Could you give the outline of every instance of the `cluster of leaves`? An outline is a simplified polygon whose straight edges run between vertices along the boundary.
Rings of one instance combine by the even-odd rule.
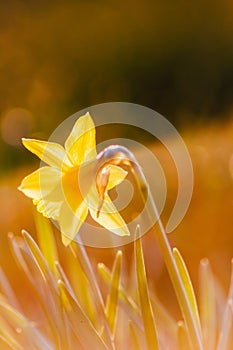
[[[26,231],[22,231],[22,237],[17,237],[11,234],[9,236],[12,252],[19,266],[23,270],[34,296],[34,303],[26,311],[22,306],[5,273],[0,268],[0,345],[2,350],[21,350],[25,349],[42,350],[91,349],[92,347],[100,350],[113,349],[162,349],[182,350],[192,349],[192,336],[189,332],[189,325],[182,320],[177,322],[160,302],[154,292],[149,289],[146,274],[141,239],[135,241],[135,272],[137,283],[137,293],[129,286],[125,287],[121,279],[122,259],[122,251],[117,251],[111,272],[103,263],[98,264],[98,271],[101,279],[108,289],[108,294],[105,302],[97,277],[84,247],[75,243],[71,244],[69,252],[74,258],[75,264],[73,270],[75,274],[72,279],[67,276],[58,256],[57,248],[49,221],[43,217],[37,216],[37,223],[38,245]],[[191,309],[200,342],[197,349],[220,350],[231,350],[233,310],[232,304],[233,296],[233,276],[228,297],[224,296],[207,260],[203,260],[200,265],[200,283],[199,304],[200,316],[191,282],[183,260],[178,250],[174,248],[173,253]]]

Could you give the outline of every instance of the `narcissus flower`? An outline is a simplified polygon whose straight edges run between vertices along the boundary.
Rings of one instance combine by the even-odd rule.
[[[30,151],[38,156],[48,166],[43,166],[24,178],[19,188],[26,196],[33,199],[33,203],[37,206],[37,210],[47,217],[55,220],[59,223],[63,242],[66,246],[74,239],[89,212],[95,221],[110,231],[117,235],[123,236],[130,235],[127,226],[108,195],[108,191],[123,181],[127,174],[125,170],[111,163],[102,165],[98,170],[98,159],[96,151],[95,127],[89,112],[77,120],[70,134],[66,140],[64,147],[56,143],[43,141],[32,139],[22,139],[23,145]]]

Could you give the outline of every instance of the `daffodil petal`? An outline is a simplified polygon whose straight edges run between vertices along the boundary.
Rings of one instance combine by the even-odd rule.
[[[127,176],[128,172],[124,170],[120,167],[115,165],[110,165],[110,174],[107,187],[107,190],[109,190],[121,183],[125,178]]]
[[[54,219],[55,220],[59,220],[61,206],[64,200],[64,196],[62,190],[61,183],[59,182],[56,186],[47,196],[43,196],[41,199],[37,200],[33,200],[33,202],[37,207],[38,212],[42,213],[45,217]]]
[[[75,124],[72,130],[65,143],[65,148],[70,158],[75,165],[80,165],[84,162],[88,161],[96,157],[96,149],[95,130],[95,126],[93,121],[89,113],[87,113],[78,119]]]
[[[51,166],[59,169],[64,168],[68,168],[72,166],[72,165],[68,158],[67,157],[65,150],[62,146],[56,143],[49,142],[33,139],[22,139],[22,142],[25,147],[30,151],[36,155],[44,162]]]
[[[41,199],[42,197],[46,197],[57,185],[59,182],[61,177],[61,173],[58,169],[47,166],[40,168],[35,171],[27,176],[22,180],[21,185],[17,188],[21,191],[27,196],[32,199],[37,200]]]
[[[112,202],[109,196],[106,195],[100,210],[99,212],[99,202],[100,198],[94,186],[93,185],[84,201],[87,201],[89,210],[92,217],[99,224],[115,234],[121,236],[128,236],[131,235],[125,222]]]
[[[67,246],[75,237],[86,218],[88,213],[88,209],[86,203],[82,202],[80,206],[77,208],[75,212],[74,212],[66,202],[64,202],[61,208],[59,219],[59,222],[62,235],[62,241],[65,246]]]
[[[62,203],[63,202],[53,202],[48,199],[42,199],[33,203],[36,204],[37,208],[37,211],[44,215],[45,217],[50,218],[56,220],[58,220],[60,215],[60,211]]]

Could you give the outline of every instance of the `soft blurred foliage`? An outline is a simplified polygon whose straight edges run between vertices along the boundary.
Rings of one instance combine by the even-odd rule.
[[[230,264],[233,253],[232,201],[233,197],[233,169],[232,165],[233,151],[232,143],[233,133],[233,125],[231,121],[224,124],[220,122],[208,127],[189,128],[182,134],[192,157],[195,181],[192,200],[186,216],[178,227],[169,237],[171,244],[179,248],[183,255],[189,269],[194,285],[197,286],[198,267],[200,259],[207,257],[210,261],[214,270],[226,291],[229,284],[230,270]],[[8,273],[16,281],[15,269],[9,249],[7,235],[9,231],[19,234],[22,228],[26,229],[34,235],[36,231],[34,223],[34,209],[30,199],[26,197],[16,189],[22,178],[33,170],[39,165],[39,160],[34,167],[22,167],[16,172],[2,176],[0,186],[1,199],[0,208],[1,233],[0,238],[0,263],[8,268]],[[148,274],[152,280],[153,286],[163,302],[172,309],[177,307],[172,302],[173,289],[169,281],[160,251],[154,242],[153,234],[149,233],[143,237],[144,248],[146,252],[145,259]],[[176,168],[164,146],[155,143],[148,146],[158,159],[166,175],[168,190],[168,194],[165,208],[162,214],[162,221],[166,223],[176,198],[177,192],[177,177]],[[115,249],[103,249],[89,248],[88,251],[93,262],[100,261],[109,264],[112,260]],[[128,262],[124,267],[126,276],[130,272],[132,259],[133,245],[129,245],[122,248]],[[55,236],[59,246],[61,245],[60,233],[55,230]],[[131,203],[127,210],[135,210],[136,203]],[[156,181],[152,170],[150,176],[150,181]],[[142,155],[135,153],[139,160]],[[22,282],[20,288],[24,288]]]
[[[20,137],[32,137],[46,139],[61,121],[82,108],[99,103],[114,101],[125,101],[141,104],[155,109],[176,125],[181,132],[190,151],[194,167],[195,183],[193,199],[187,215],[174,234],[170,236],[172,244],[179,247],[191,272],[195,284],[199,260],[207,255],[225,287],[229,281],[230,261],[233,255],[233,231],[232,214],[233,192],[233,125],[231,121],[233,103],[233,23],[232,19],[233,5],[229,0],[219,2],[205,1],[156,1],[152,0],[142,1],[120,0],[116,1],[70,0],[47,1],[9,0],[0,4],[0,157],[0,262],[9,268],[9,274],[15,275],[15,268],[9,255],[7,234],[10,230],[17,234],[24,228],[34,233],[32,202],[16,190],[21,179],[38,166],[30,164],[35,158],[21,147]],[[165,303],[171,287],[164,271],[159,251],[150,251],[150,234],[144,242],[147,253],[145,258],[148,271],[153,277],[161,298]],[[175,167],[170,165],[170,158],[158,144],[150,146],[163,163],[168,180],[168,201],[163,218],[165,222],[176,197],[176,182]],[[102,261],[107,262],[112,255],[107,250],[98,252],[90,249],[91,256],[101,256]],[[128,253],[132,248],[125,247]]]

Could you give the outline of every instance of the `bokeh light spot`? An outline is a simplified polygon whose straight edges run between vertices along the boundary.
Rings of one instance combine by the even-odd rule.
[[[5,113],[1,121],[1,134],[3,139],[6,143],[10,145],[17,146],[21,144],[21,139],[22,137],[26,137],[29,135],[32,128],[32,122],[33,118],[32,114],[29,110],[22,108],[13,108]]]

